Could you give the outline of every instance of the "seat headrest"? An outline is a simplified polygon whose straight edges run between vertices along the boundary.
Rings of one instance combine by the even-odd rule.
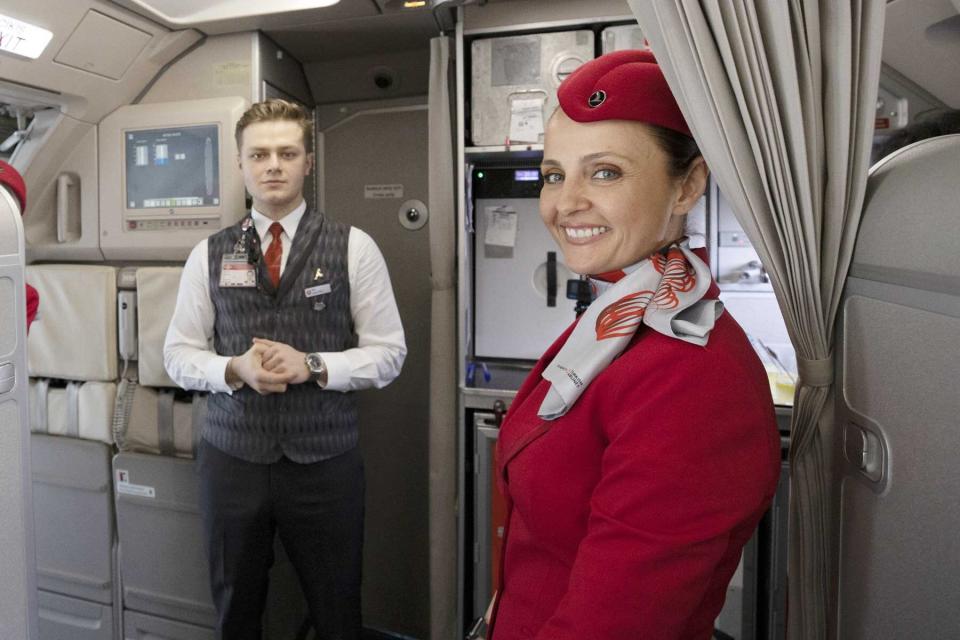
[[[960,216],[960,133],[925,139],[903,148],[886,157],[871,168],[866,189],[861,222],[851,268],[851,276],[869,272],[898,273],[922,287],[942,288],[945,279],[955,279],[960,283],[960,254],[956,250],[956,231]]]

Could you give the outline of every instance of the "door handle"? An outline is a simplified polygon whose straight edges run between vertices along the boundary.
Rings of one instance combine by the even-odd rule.
[[[556,252],[550,250],[547,254],[547,307],[556,307],[557,281],[557,269]]]
[[[873,430],[848,421],[844,431],[844,455],[858,473],[874,484],[885,484],[886,468],[888,464],[886,450],[881,435]]]

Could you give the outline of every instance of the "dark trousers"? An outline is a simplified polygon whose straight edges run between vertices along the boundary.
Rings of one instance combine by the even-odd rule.
[[[305,596],[318,640],[359,640],[361,625],[361,567],[364,509],[364,475],[362,459],[357,448],[336,457],[312,464],[298,464],[286,458],[271,464],[250,463],[224,453],[204,440],[198,450],[198,469],[200,480],[200,503],[206,537],[212,594],[218,617],[218,634],[225,640],[261,640],[263,611],[267,595],[268,573],[273,561],[273,539],[276,531],[296,571]]]

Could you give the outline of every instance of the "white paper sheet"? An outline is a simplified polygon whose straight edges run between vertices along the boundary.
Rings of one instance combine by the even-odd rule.
[[[511,104],[511,116],[509,138],[511,143],[523,142],[534,143],[538,142],[540,136],[544,131],[543,105],[545,101],[541,98],[530,98],[526,99],[514,100]]]
[[[486,230],[484,240],[486,245],[506,247],[515,247],[518,225],[518,216],[515,210],[509,207],[497,206],[495,207],[486,207],[484,212],[486,219]]]

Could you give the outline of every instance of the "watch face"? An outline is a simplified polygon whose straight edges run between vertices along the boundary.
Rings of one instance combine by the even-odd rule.
[[[317,354],[310,353],[306,358],[307,366],[313,371],[319,371],[324,369],[322,358]]]

